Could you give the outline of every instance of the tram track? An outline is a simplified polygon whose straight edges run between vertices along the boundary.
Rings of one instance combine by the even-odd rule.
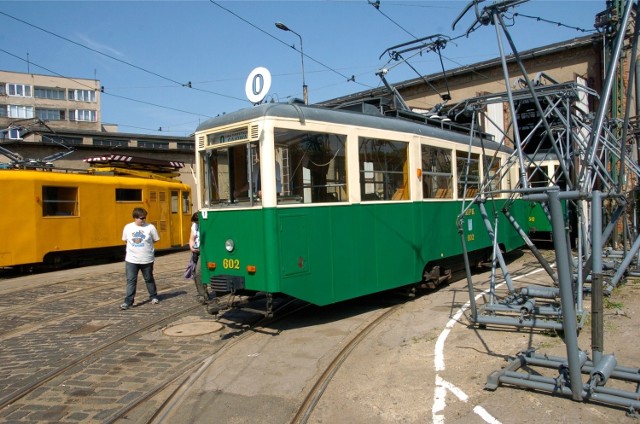
[[[43,315],[42,319],[15,327],[8,331],[0,332],[0,342],[9,338],[19,336],[36,329],[48,326],[52,326],[70,318],[105,307],[114,303],[114,299],[109,299],[104,301],[90,303],[91,307],[73,310],[73,312],[61,311],[59,317],[52,318],[50,315]],[[80,292],[84,295],[99,292],[106,287],[113,287],[113,283],[109,282],[89,289],[81,289],[65,292],[63,295],[50,297],[33,303],[29,305],[24,305],[6,310],[2,310],[3,317],[0,321],[10,315],[29,310],[33,310],[34,306],[42,305],[54,302],[59,302],[66,299],[74,299]],[[161,295],[179,288],[191,286],[193,283],[190,281],[181,284],[162,289],[157,292]]]
[[[398,304],[387,309],[367,325],[352,338],[336,356],[322,373],[304,399],[290,423],[293,424],[306,424],[327,387],[342,365],[356,348],[371,332],[375,328],[403,306],[403,304]]]
[[[250,343],[254,335],[259,334],[259,329],[270,325],[303,310],[310,305],[305,305],[285,314],[275,313],[275,319],[263,319],[253,324],[230,342],[222,346],[213,353],[204,357],[199,358],[197,362],[185,369],[183,373],[178,373],[157,386],[151,391],[118,412],[107,423],[115,423],[122,419],[131,419],[130,414],[137,409],[143,410],[148,400],[163,392],[172,385],[177,384],[151,416],[142,420],[138,418],[137,422],[158,424],[170,422],[179,413],[178,409],[186,398],[194,395],[193,388],[214,363],[224,364],[226,354],[233,355],[232,348],[241,343]],[[367,322],[362,324],[360,329],[354,334],[350,334],[350,338],[320,375],[315,376],[315,382],[300,404],[290,423],[295,424],[306,423],[311,415],[326,389],[341,367],[351,354],[372,331],[401,308],[405,302],[391,306],[385,309]],[[226,359],[233,360],[232,356]]]
[[[114,423],[121,419],[127,418],[127,415],[137,408],[142,408],[147,401],[162,392],[177,381],[181,381],[149,418],[143,422],[148,423],[158,423],[169,422],[168,418],[198,378],[216,361],[220,360],[226,352],[236,345],[246,341],[255,335],[256,331],[283,319],[309,307],[311,305],[292,299],[275,309],[273,317],[264,317],[250,324],[239,334],[234,335],[232,339],[218,348],[215,352],[204,355],[184,370],[177,373],[133,401],[115,414],[105,424]],[[290,311],[286,310],[290,305],[301,304]]]
[[[71,359],[61,366],[43,375],[38,375],[35,379],[14,392],[0,398],[0,411],[6,408],[10,405],[22,399],[55,378],[62,375],[77,365],[96,357],[107,350],[133,337],[141,334],[164,323],[174,320],[194,310],[203,307],[200,305],[192,305],[171,314],[158,319],[153,320],[140,327],[126,333],[95,348],[81,356]]]

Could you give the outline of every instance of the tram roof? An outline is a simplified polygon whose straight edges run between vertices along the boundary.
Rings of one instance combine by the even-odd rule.
[[[267,117],[298,119],[302,121],[307,120],[333,123],[337,124],[361,126],[376,129],[408,133],[437,138],[465,145],[469,145],[469,134],[462,133],[407,119],[338,109],[331,109],[318,106],[295,103],[267,103],[243,109],[208,119],[197,127],[196,132],[204,131],[212,128],[230,125],[241,122]],[[511,148],[503,146],[491,140],[485,138],[482,143],[485,148],[511,152]],[[475,136],[472,142],[472,146],[481,146],[481,139]]]

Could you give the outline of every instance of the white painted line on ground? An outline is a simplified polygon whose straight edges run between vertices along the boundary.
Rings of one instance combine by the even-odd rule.
[[[434,350],[434,366],[436,373],[435,378],[434,399],[432,409],[432,422],[435,424],[443,424],[445,420],[444,413],[446,406],[446,394],[447,390],[451,392],[460,400],[466,403],[469,398],[462,390],[440,377],[439,372],[445,370],[444,350],[445,342],[447,338],[454,326],[460,319],[463,314],[470,306],[470,300],[461,307],[447,323],[436,342]],[[495,418],[487,411],[482,407],[477,405],[473,408],[473,412],[479,416],[486,422],[490,424],[501,424],[501,422]],[[538,273],[544,269],[540,268],[527,274],[512,278],[513,281]],[[475,296],[476,300],[489,293],[490,289],[488,289]],[[507,283],[503,282],[495,286],[499,288]]]

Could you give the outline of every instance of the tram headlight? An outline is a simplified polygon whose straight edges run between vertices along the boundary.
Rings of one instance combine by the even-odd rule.
[[[229,239],[225,241],[225,249],[229,252],[233,252],[233,251],[235,248],[235,244],[233,240],[231,239]]]

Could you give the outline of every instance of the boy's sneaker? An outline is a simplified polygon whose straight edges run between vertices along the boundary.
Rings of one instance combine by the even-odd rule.
[[[120,309],[123,310],[127,310],[129,307],[130,306],[125,303],[124,303],[120,305]]]
[[[160,301],[156,298],[153,298],[151,301],[152,304],[158,304],[159,302]]]

